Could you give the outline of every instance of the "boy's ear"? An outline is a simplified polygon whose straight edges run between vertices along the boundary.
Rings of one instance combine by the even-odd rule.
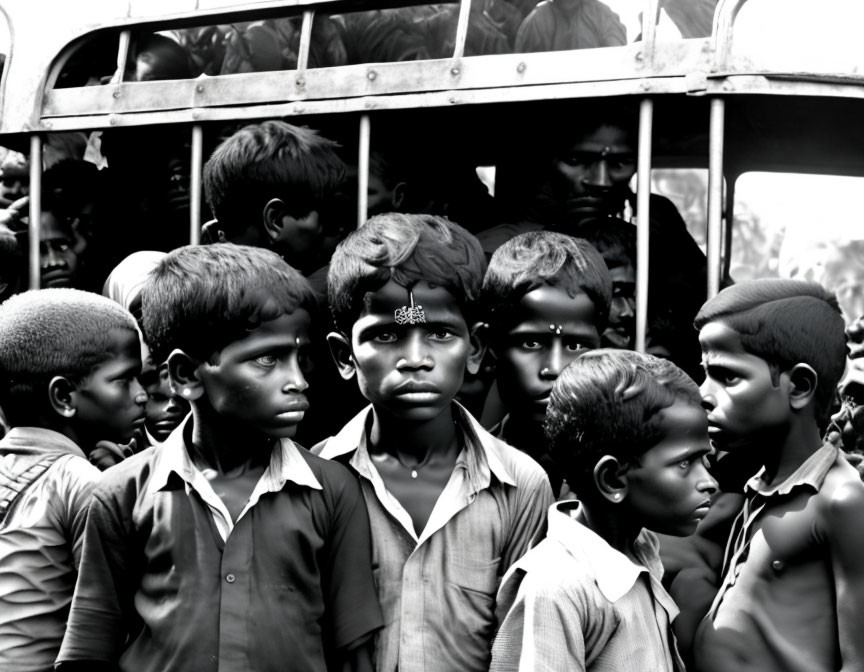
[[[393,189],[391,197],[391,205],[394,211],[398,211],[405,199],[407,187],[407,183],[403,181],[398,183]]]
[[[811,403],[815,395],[818,382],[818,375],[812,367],[804,363],[798,363],[786,372],[789,377],[790,383],[790,404],[793,409],[798,410],[802,409]]]
[[[168,373],[172,392],[191,402],[198,399],[203,395],[204,390],[197,372],[200,363],[180,349],[175,349],[169,356],[167,360]]]
[[[470,327],[469,332],[470,345],[471,347],[466,364],[466,369],[470,374],[475,375],[479,372],[484,356],[487,350],[488,329],[489,325],[484,322],[478,322]]]
[[[283,219],[286,213],[286,208],[284,202],[278,198],[272,198],[264,207],[262,214],[262,221],[267,239],[272,242],[279,239],[282,233]]]
[[[350,380],[356,373],[356,366],[350,342],[346,336],[339,332],[333,332],[327,334],[327,340],[331,355],[338,369],[341,376],[344,380]]]
[[[76,389],[75,385],[64,376],[54,376],[48,384],[48,390],[49,402],[53,410],[65,418],[70,418],[74,416],[77,411],[74,393]]]
[[[606,454],[596,464],[593,471],[593,478],[595,486],[600,495],[609,501],[616,504],[621,502],[626,498],[629,488],[625,471],[617,458]]]

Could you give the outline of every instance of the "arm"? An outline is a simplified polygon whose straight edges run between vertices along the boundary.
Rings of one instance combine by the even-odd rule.
[[[65,493],[60,496],[58,504],[64,507],[63,514],[63,524],[66,531],[66,537],[71,548],[75,568],[78,569],[80,565],[86,519],[94,487],[99,477],[99,471],[84,459],[72,458],[63,464]]]
[[[115,500],[97,491],[93,494],[84,531],[84,541],[78,577],[65,635],[58,658],[58,663],[82,663],[86,661],[96,661],[106,664],[116,664],[126,638],[134,591],[130,587],[134,581],[129,560],[131,553],[132,535],[125,529],[124,520]]]
[[[490,672],[557,672],[563,670],[574,672],[586,672],[585,647],[582,615],[576,604],[566,599],[561,588],[553,585],[534,585],[529,576],[521,570],[507,574],[498,596],[499,602],[507,602],[510,594],[518,590],[514,601],[503,621],[493,644]]]
[[[376,592],[372,570],[371,536],[367,509],[359,484],[346,469],[344,477],[327,480],[324,487],[339,488],[333,495],[333,508],[328,542],[323,551],[322,579],[330,626],[329,638],[337,652],[335,668],[343,672],[363,672],[372,669],[371,660],[374,640],[373,633],[383,625],[383,619]]]
[[[528,470],[521,464],[517,466],[517,485],[511,513],[511,530],[506,546],[502,549],[501,570],[502,574],[526,553],[534,536],[543,525],[549,508],[554,501],[552,490],[545,472],[533,460],[529,463],[533,468]]]
[[[842,672],[864,671],[864,638],[860,637],[864,629],[864,563],[860,562],[864,554],[864,535],[860,535],[860,523],[864,515],[864,488],[853,469],[848,467],[853,473],[854,479],[839,486],[820,508],[819,525],[829,545],[834,576],[838,630],[838,644],[842,662]]]

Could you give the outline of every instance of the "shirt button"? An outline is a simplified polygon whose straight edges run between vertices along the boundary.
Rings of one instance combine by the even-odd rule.
[[[785,565],[782,560],[774,560],[771,564],[772,569],[776,572],[780,572],[784,569]]]
[[[234,583],[236,578],[234,574],[228,574],[226,575],[225,580],[229,583]]]

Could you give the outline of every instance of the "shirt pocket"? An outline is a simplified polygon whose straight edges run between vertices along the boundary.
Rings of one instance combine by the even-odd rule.
[[[469,637],[489,640],[494,624],[495,599],[500,579],[498,572],[501,561],[500,557],[488,561],[452,556],[448,560],[447,569],[447,585],[444,614],[458,615],[460,626]]]

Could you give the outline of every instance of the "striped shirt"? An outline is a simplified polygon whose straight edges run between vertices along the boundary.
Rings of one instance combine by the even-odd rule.
[[[661,584],[663,571],[655,535],[643,530],[634,545],[632,558],[614,549],[603,539],[580,522],[581,506],[576,500],[554,504],[549,511],[547,536],[508,571],[498,594],[498,613],[503,619],[493,646],[491,672],[550,672],[567,671],[616,672],[642,670],[653,672],[683,672],[684,667],[678,654],[670,624],[679,612]]]
[[[366,428],[370,410],[364,410],[322,448],[321,455],[345,462],[359,475],[370,518],[373,544],[373,561],[379,598],[384,614],[385,625],[376,642],[376,671],[381,672],[487,672],[494,626],[495,595],[501,578],[506,569],[526,551],[552,500],[551,487],[541,467],[527,456],[489,435],[465,409],[456,403],[458,426],[462,433],[464,449],[424,529],[417,535],[408,512],[385,486],[366,449]]]

